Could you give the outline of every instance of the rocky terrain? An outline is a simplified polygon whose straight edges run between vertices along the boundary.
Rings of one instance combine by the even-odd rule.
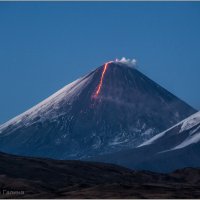
[[[0,198],[72,198],[200,198],[200,169],[190,168],[181,169],[167,174],[159,173],[155,173],[148,171],[136,171],[115,165],[95,162],[71,161],[61,161],[45,159],[21,157],[0,153]]]

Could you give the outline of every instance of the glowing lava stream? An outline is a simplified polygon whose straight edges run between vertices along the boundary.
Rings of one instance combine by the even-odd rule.
[[[104,65],[104,67],[101,77],[100,82],[97,89],[95,93],[95,97],[97,97],[101,90],[102,85],[104,77],[105,74],[108,67],[108,64],[112,62],[112,61],[108,62]]]

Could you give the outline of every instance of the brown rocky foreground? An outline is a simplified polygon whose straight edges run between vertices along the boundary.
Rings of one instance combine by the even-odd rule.
[[[75,161],[62,161],[46,159],[21,157],[0,153],[0,198],[83,198],[200,198],[200,169],[194,168],[188,168],[177,170],[168,174],[155,173],[147,171],[135,171],[115,165],[102,163]]]

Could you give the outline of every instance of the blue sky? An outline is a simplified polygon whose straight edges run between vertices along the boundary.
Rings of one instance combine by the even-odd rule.
[[[50,95],[68,83],[76,79],[107,61],[122,57],[135,58],[139,66],[139,70],[194,107],[200,110],[200,94],[199,90],[200,80],[200,2],[0,2],[0,100],[0,124],[26,110]]]

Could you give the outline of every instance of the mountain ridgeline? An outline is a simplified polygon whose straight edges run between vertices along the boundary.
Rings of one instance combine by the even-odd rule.
[[[156,172],[170,172],[174,170],[186,167],[200,167],[200,158],[199,154],[200,148],[200,112],[198,112],[180,122],[169,129],[158,134],[149,140],[145,142],[137,148],[132,149],[93,158],[89,158],[92,160],[110,163],[114,163],[120,165],[125,166],[129,168],[143,170],[150,170]]]
[[[0,126],[0,151],[20,155],[47,157],[59,159],[82,159],[127,150],[138,146],[149,139],[192,114],[196,112],[196,110],[147,77],[138,70],[120,62],[110,62],[101,66],[87,75],[71,83],[31,109]]]
[[[200,182],[200,168],[189,168],[178,170],[168,174],[163,174],[146,171],[137,171],[111,164],[92,162],[55,160],[51,159],[33,158],[23,157],[0,153],[0,183],[1,187],[0,191],[0,199],[131,199],[140,198],[144,199],[149,198],[155,198],[159,199],[168,198],[199,198],[200,192],[199,186]],[[13,192],[8,192],[12,190]]]

